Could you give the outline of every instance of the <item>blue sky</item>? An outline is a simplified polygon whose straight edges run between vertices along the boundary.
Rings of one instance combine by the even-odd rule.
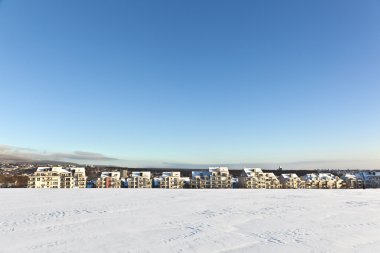
[[[212,164],[259,165],[273,169],[281,164],[286,168],[317,168],[321,167],[380,168],[380,1],[143,1],[52,1],[2,0],[0,4],[0,141],[2,154],[69,159],[91,163],[115,164],[129,166],[205,167]],[[82,158],[79,154],[92,154]]]

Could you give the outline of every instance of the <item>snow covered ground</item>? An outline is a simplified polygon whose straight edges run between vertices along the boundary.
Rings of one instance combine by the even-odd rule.
[[[380,252],[380,190],[198,190],[163,190],[157,189],[143,190],[121,189],[73,189],[69,190],[3,189],[0,193],[0,252],[164,252]]]

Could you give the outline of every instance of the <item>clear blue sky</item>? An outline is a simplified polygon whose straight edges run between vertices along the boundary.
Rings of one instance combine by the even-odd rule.
[[[343,0],[339,1],[176,1],[98,1],[2,0],[0,4],[0,142],[7,153],[22,154],[25,147],[35,154],[81,154],[75,151],[90,152],[120,160],[96,161],[131,166],[217,164],[266,164],[274,167],[285,163],[291,168],[338,167],[362,167],[380,168],[380,1]]]

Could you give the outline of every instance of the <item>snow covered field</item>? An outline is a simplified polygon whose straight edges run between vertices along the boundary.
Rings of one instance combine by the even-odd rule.
[[[0,193],[0,252],[169,252],[380,252],[380,190],[206,190],[163,190],[157,189],[143,190],[121,189],[73,189],[69,190],[3,189]]]

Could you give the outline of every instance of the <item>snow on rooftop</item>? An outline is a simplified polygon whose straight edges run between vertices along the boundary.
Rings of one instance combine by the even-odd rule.
[[[39,172],[48,172],[48,171],[60,173],[69,173],[69,171],[68,170],[63,168],[64,167],[38,167],[36,171]]]
[[[322,180],[330,180],[338,178],[334,175],[330,173],[319,173],[318,176],[319,179]]]
[[[50,167],[38,167],[37,170],[38,172],[47,171],[52,168]]]
[[[196,176],[202,177],[206,177],[211,175],[211,172],[207,171],[192,171],[192,177],[198,177]]]
[[[162,177],[180,177],[180,172],[163,172],[162,175]]]
[[[276,175],[275,174],[271,172],[272,173],[266,173],[264,174],[268,177],[276,177]]]
[[[359,172],[365,177],[380,177],[380,172],[372,171],[365,171],[363,172]]]
[[[218,171],[223,172],[228,172],[229,168],[228,170],[228,167],[209,167],[209,172],[214,172]]]
[[[162,175],[162,177],[168,177],[172,175],[172,173],[170,172],[163,172]]]
[[[281,178],[282,177],[285,179],[294,178],[298,178],[297,174],[293,173],[289,174],[281,174]]]
[[[341,179],[357,179],[357,176],[353,174],[349,173],[347,173],[341,177],[343,178]]]
[[[101,177],[120,177],[120,172],[102,172],[101,175]]]
[[[244,170],[243,168],[244,172],[248,174],[249,173],[253,173],[251,172],[256,173],[261,173],[263,172],[261,168],[244,168]]]
[[[132,177],[138,177],[140,176],[145,177],[149,177],[151,176],[151,172],[149,171],[135,171],[131,173]]]
[[[76,173],[85,173],[85,168],[83,167],[74,167],[70,168],[70,170],[75,172]]]
[[[307,174],[303,176],[302,177],[303,180],[317,180],[318,176],[314,173],[309,173],[311,174]]]

